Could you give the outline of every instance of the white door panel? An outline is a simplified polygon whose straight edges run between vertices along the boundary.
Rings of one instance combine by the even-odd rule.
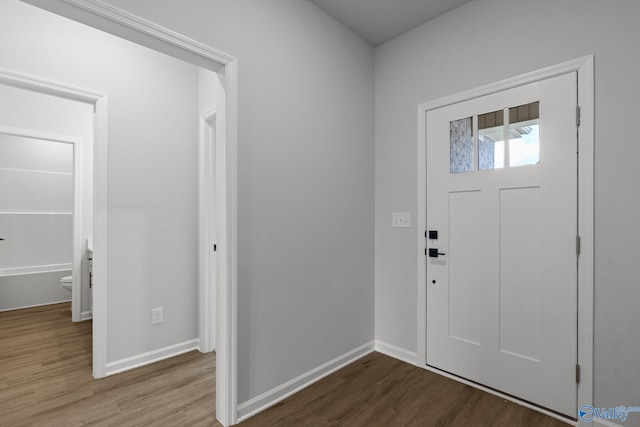
[[[576,394],[575,371],[577,347],[576,329],[577,261],[575,243],[577,225],[576,84],[575,72],[550,79],[429,111],[427,115],[427,222],[429,230],[439,230],[439,239],[428,241],[428,247],[444,254],[427,260],[427,364],[502,391],[572,417],[576,417]],[[480,126],[483,132],[498,135],[502,132],[513,142],[506,144],[505,168],[480,167],[478,159],[487,151],[478,141]],[[539,107],[539,158],[517,147],[519,132],[532,132],[530,123],[517,118],[518,111],[509,108],[529,105],[532,112]],[[450,149],[451,133],[460,131],[450,123],[472,117],[459,128],[473,133],[473,163],[462,161],[461,173],[453,173],[452,163],[470,152]],[[512,120],[523,124],[510,128],[479,124],[480,115],[495,111],[503,116],[505,124],[513,113]],[[527,166],[516,166],[521,154],[532,158]],[[497,154],[500,142],[490,146]],[[501,161],[495,156],[495,166]]]

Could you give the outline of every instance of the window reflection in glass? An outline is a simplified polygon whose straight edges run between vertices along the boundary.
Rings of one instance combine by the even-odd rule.
[[[539,102],[509,108],[510,123],[509,130],[509,156],[510,166],[513,167],[538,164],[540,160],[539,129],[540,131],[539,108]]]
[[[504,167],[504,110],[499,110],[492,112],[483,114],[478,116],[478,170],[487,170]]]

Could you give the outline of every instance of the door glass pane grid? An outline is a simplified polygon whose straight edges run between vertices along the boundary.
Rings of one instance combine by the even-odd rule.
[[[456,120],[450,122],[450,174],[469,172],[476,170],[489,170],[539,164],[540,160],[539,153],[540,148],[539,133],[540,129],[539,108],[539,102],[531,103],[486,113]]]

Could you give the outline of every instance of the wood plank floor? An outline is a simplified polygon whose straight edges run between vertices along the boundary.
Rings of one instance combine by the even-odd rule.
[[[72,323],[68,303],[43,307],[0,313],[0,427],[53,426],[57,427],[94,426],[221,426],[215,419],[215,355],[193,352],[100,380],[94,380],[91,375],[91,322]],[[242,427],[284,426],[381,426],[566,427],[564,423],[462,384],[374,352],[241,424]]]
[[[206,426],[220,425],[215,420],[215,355],[193,352],[100,380],[94,380],[91,373],[91,322],[72,323],[69,303],[67,303],[0,313],[0,427],[46,426],[67,427],[91,425],[100,426]]]
[[[390,426],[413,426],[428,427],[432,426],[507,427],[567,427],[565,423],[460,383],[378,353],[372,353],[239,425],[243,427],[286,426],[347,426],[351,427]]]

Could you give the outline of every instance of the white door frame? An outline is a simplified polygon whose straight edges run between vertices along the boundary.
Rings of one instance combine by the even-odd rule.
[[[457,94],[431,101],[418,105],[418,130],[417,151],[418,155],[417,208],[418,227],[417,248],[417,310],[418,314],[417,333],[418,365],[428,370],[426,363],[426,279],[427,259],[425,255],[426,241],[424,233],[427,229],[426,208],[427,201],[426,190],[427,177],[426,140],[426,116],[428,111],[565,74],[577,71],[578,85],[578,104],[581,110],[581,117],[579,129],[578,228],[581,241],[581,250],[578,269],[578,360],[581,376],[578,386],[578,408],[593,404],[593,324],[594,302],[594,57],[591,55]],[[511,397],[483,388],[487,391],[558,418],[556,414],[525,403]]]
[[[93,306],[93,377],[99,378],[105,376],[106,368],[106,287],[102,285],[106,282],[106,258],[107,254],[106,235],[106,140],[107,98],[105,94],[43,79],[22,73],[0,70],[0,83],[63,98],[90,104],[94,106],[94,200],[93,204],[94,224],[93,235],[94,253],[99,255],[93,259],[93,294],[96,302]],[[80,320],[80,293],[75,291],[80,282],[74,276],[73,283],[72,306],[78,305],[78,313],[72,313],[75,321]],[[74,260],[77,256],[75,250],[75,245],[81,254],[82,242],[75,242],[74,249]],[[104,228],[96,227],[96,221],[105,224]]]
[[[216,189],[211,187],[212,175],[217,169],[211,162],[211,154],[216,152],[216,107],[211,107],[200,114],[199,135],[199,266],[199,348],[202,353],[214,351],[216,347],[215,325],[216,309],[217,269],[215,265],[214,249],[212,245],[217,234],[215,228],[218,223],[214,220],[218,215],[216,211],[216,197],[210,194]],[[211,129],[212,138],[207,138],[207,128]]]
[[[9,127],[0,125],[0,134],[10,135],[61,143],[71,144],[73,148],[73,193],[72,260],[72,321],[77,322],[84,320],[81,315],[81,304],[82,288],[81,277],[84,245],[81,238],[82,223],[83,219],[82,214],[83,199],[82,188],[82,162],[83,156],[82,139],[77,137],[56,134],[34,130]],[[10,86],[17,87],[16,80],[19,76],[0,69],[0,82]],[[34,91],[33,87],[28,87],[25,83],[29,79],[22,74],[21,88]]]
[[[237,421],[237,203],[237,99],[237,59],[232,56],[100,0],[20,0],[125,39],[218,73],[221,78],[223,92],[218,94],[217,119],[218,135],[224,135],[217,142],[217,155],[221,160],[223,167],[217,169],[216,186],[224,192],[217,201],[221,214],[216,220],[220,232],[217,237],[218,251],[217,315],[216,400],[216,417],[224,425],[234,425]],[[94,158],[94,292],[93,327],[94,377],[99,378],[106,375],[107,279],[107,156],[106,97],[101,97],[96,103],[96,132]],[[99,114],[99,107],[104,108],[104,114]]]

